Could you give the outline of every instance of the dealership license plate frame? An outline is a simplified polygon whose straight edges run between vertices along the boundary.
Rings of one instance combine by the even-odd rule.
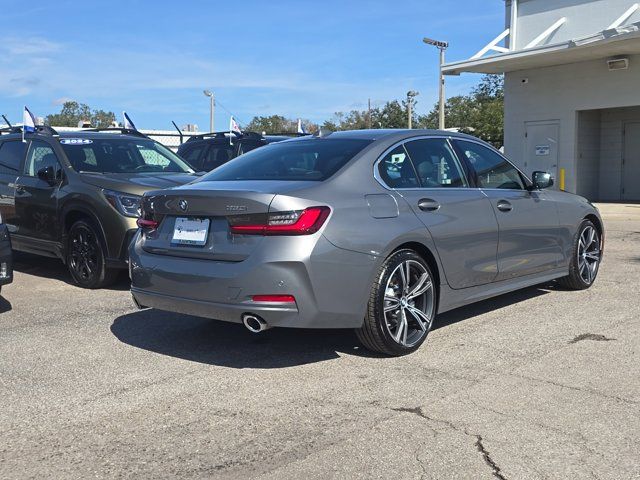
[[[210,218],[176,217],[173,232],[171,244],[181,246],[202,247],[206,245],[209,237],[210,222]]]

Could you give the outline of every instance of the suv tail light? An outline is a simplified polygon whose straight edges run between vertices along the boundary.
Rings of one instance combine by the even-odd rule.
[[[231,233],[249,235],[308,235],[317,232],[322,226],[328,217],[331,211],[330,207],[324,206],[312,207],[302,210],[254,215],[241,215],[228,217]]]

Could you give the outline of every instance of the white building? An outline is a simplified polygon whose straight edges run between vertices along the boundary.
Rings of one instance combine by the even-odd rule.
[[[555,176],[557,186],[595,200],[614,201],[640,201],[640,4],[625,0],[506,0],[506,23],[504,31],[471,59],[444,65],[444,74],[457,75],[463,72],[505,73],[505,153],[529,174],[535,170],[551,171]]]

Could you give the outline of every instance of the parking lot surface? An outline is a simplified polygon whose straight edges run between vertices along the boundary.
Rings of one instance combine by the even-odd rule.
[[[65,269],[58,261],[25,255],[17,255],[15,281],[1,291],[0,312],[0,478],[191,477],[289,479],[364,478],[612,478],[640,478],[640,205],[601,205],[607,228],[605,257],[595,287],[583,292],[566,292],[551,284],[514,293],[441,315],[426,344],[415,354],[401,358],[383,358],[364,351],[350,331],[272,330],[255,337],[241,326],[150,310],[137,311],[132,304],[125,278],[110,290],[88,291],[71,286]]]

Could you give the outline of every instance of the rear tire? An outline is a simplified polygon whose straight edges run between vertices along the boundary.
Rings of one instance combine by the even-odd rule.
[[[599,268],[601,256],[600,245],[601,243],[599,231],[591,221],[585,219],[581,224],[577,231],[572,252],[569,269],[569,275],[558,280],[559,285],[570,290],[583,290],[591,287],[596,279]]]
[[[434,277],[428,264],[422,257],[412,250],[400,250],[388,258],[379,269],[376,279],[371,289],[367,313],[362,327],[356,330],[356,334],[365,347],[370,350],[392,356],[399,356],[409,354],[417,350],[425,341],[433,323],[436,311],[437,298]]]
[[[115,269],[106,268],[106,260],[104,243],[98,229],[90,222],[86,220],[79,220],[73,224],[69,231],[66,252],[66,259],[68,268],[75,283],[82,288],[94,289],[103,288],[113,283],[117,278],[119,272]]]

